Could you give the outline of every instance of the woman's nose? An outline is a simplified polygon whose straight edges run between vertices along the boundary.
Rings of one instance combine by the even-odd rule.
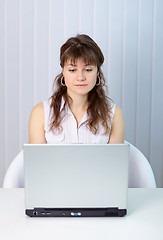
[[[77,80],[80,81],[84,81],[86,79],[85,76],[84,72],[83,71],[79,71],[78,73]]]

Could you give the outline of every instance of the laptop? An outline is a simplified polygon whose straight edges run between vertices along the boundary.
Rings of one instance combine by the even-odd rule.
[[[113,216],[120,217],[127,215],[127,201],[128,179],[129,151],[129,144],[107,144],[103,145],[95,144],[64,144],[60,145],[40,144],[25,144],[24,149],[25,188],[25,214],[31,217],[109,217]]]

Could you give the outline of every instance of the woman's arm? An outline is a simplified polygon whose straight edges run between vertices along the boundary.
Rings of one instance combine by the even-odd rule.
[[[116,105],[112,126],[110,137],[109,143],[124,143],[124,134],[125,130],[124,123],[124,119],[122,109],[117,106]]]
[[[44,127],[44,107],[42,101],[41,103],[37,104],[32,110],[29,121],[29,142],[30,144],[34,143],[39,144],[39,143],[41,144],[46,143]]]

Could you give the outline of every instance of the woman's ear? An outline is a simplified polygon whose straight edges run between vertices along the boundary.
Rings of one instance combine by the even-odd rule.
[[[62,67],[62,74],[64,77],[64,69]]]
[[[99,68],[97,65],[97,75],[98,77],[100,73]]]

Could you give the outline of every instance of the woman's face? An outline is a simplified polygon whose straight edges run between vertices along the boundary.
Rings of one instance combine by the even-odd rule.
[[[98,73],[97,66],[93,65],[90,65],[86,64],[82,58],[80,58],[76,60],[75,64],[72,63],[71,59],[67,60],[67,62],[65,63],[63,68],[62,71],[64,77],[65,83],[67,87],[67,92],[70,97],[72,94],[79,95],[87,95],[94,87],[96,83]]]

